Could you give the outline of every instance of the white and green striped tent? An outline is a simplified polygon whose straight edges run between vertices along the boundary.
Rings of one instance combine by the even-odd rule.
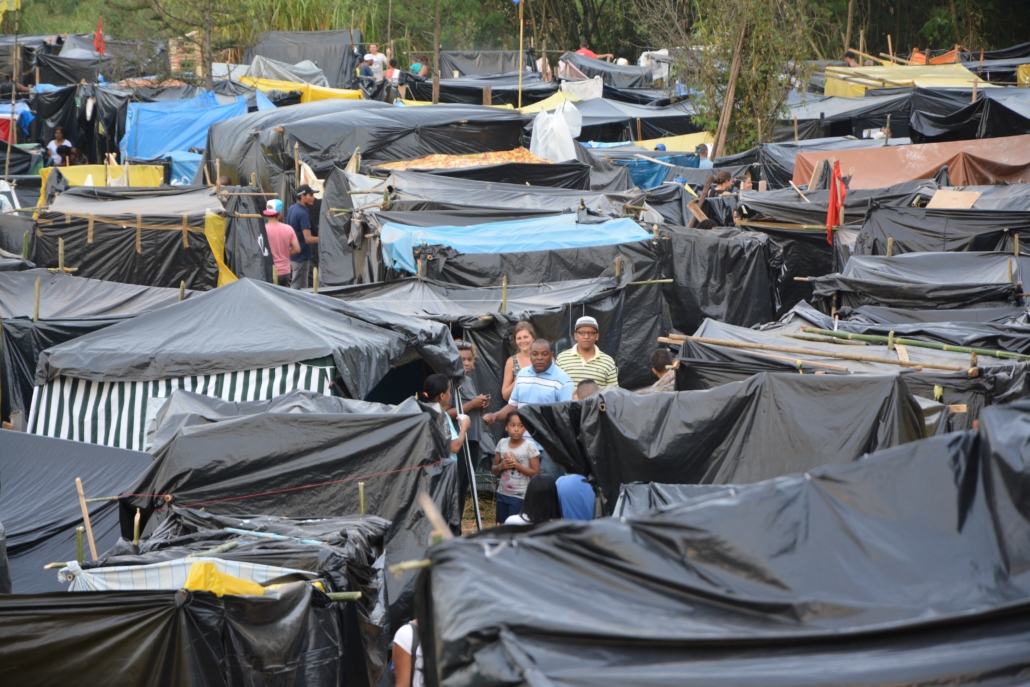
[[[334,372],[333,359],[328,358],[278,366],[270,368],[151,381],[113,381],[103,382],[59,376],[34,390],[28,430],[34,434],[141,451],[145,450],[148,426],[167,397],[176,389],[183,389],[232,402],[269,400],[295,390],[304,390],[329,395]]]

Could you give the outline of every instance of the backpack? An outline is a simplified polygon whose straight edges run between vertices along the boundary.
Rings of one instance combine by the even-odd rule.
[[[411,626],[413,635],[411,648],[412,664],[412,673],[414,673],[417,654],[418,649],[420,645],[420,640],[417,626],[413,622],[407,623]],[[395,687],[395,677],[391,660],[389,667],[384,671],[378,684],[378,687]]]

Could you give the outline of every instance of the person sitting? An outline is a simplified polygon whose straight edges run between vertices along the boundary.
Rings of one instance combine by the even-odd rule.
[[[503,524],[507,525],[533,525],[562,518],[562,512],[555,479],[549,475],[539,474],[531,478],[526,488],[525,496],[520,512],[507,518]]]
[[[383,77],[395,85],[398,83],[401,71],[398,67],[397,59],[389,59],[389,68],[384,71]]]
[[[650,364],[653,373],[659,380],[647,388],[641,389],[636,393],[644,394],[671,391],[675,391],[675,372],[669,368],[673,365],[673,359],[669,350],[665,348],[658,348],[650,355]]]
[[[89,163],[85,155],[76,147],[72,146],[69,157],[71,165],[85,165]]]
[[[585,477],[579,474],[569,473],[555,480],[563,519],[568,520],[579,520],[588,521],[593,519],[595,498],[594,490]]]
[[[521,370],[531,366],[530,355],[530,347],[537,336],[532,324],[527,321],[520,321],[514,326],[512,337],[517,350],[513,356],[509,357],[504,366],[502,385],[502,396],[505,401],[509,400],[515,385],[515,380]]]
[[[627,48],[623,46],[618,48],[617,53],[617,58],[615,64],[619,66],[629,66],[628,54]]]
[[[582,401],[599,392],[600,391],[600,387],[594,379],[584,379],[578,383],[573,399]]]
[[[56,166],[62,164],[62,159],[58,151],[58,147],[66,145],[70,148],[74,144],[65,138],[65,130],[63,126],[57,126],[54,131],[54,138],[47,144],[47,150],[51,164]]]
[[[57,152],[59,159],[57,166],[65,167],[71,165],[72,151],[72,147],[66,144],[58,147]]]

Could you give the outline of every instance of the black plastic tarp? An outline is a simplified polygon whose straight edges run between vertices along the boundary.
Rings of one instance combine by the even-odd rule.
[[[10,684],[59,685],[73,675],[76,682],[103,683],[114,673],[129,684],[152,684],[166,681],[203,687],[267,684],[272,674],[276,680],[298,687],[345,684],[342,642],[335,604],[308,582],[294,582],[260,596],[215,595],[207,592],[169,591],[107,592],[0,597],[0,635],[18,639],[0,643],[0,678]]]
[[[825,224],[828,212],[829,190],[813,190],[805,192],[806,201],[793,188],[764,191],[744,191],[740,193],[739,205],[744,206],[746,218],[815,226]],[[861,223],[872,201],[884,206],[909,207],[918,200],[927,201],[932,198],[938,187],[933,180],[916,180],[881,189],[862,189],[848,190],[845,199],[844,224]]]
[[[782,375],[765,373],[709,390],[638,395],[620,390],[603,390],[583,401],[519,408],[527,428],[555,462],[576,473],[594,477],[611,511],[622,484],[638,481],[690,484],[721,484],[752,483],[824,465],[854,461],[865,453],[923,438],[922,415],[917,402],[899,375]]]
[[[366,396],[394,365],[421,357],[437,371],[456,378],[464,373],[448,328],[428,320],[365,308],[359,305],[244,279],[161,310],[147,313],[107,329],[48,350],[42,354],[36,376],[37,385],[61,375],[97,381],[152,380],[264,368],[332,356],[342,386],[336,391],[358,398]]]
[[[5,252],[0,254],[0,272],[19,272],[33,269],[36,266],[31,262],[24,259],[17,255]]]
[[[229,403],[180,391],[176,406],[158,416],[158,430],[168,421],[179,427],[172,438],[155,446],[153,463],[129,490],[120,501],[123,535],[131,534],[136,508],[141,508],[145,524],[152,530],[168,511],[163,494],[171,494],[174,507],[200,509],[219,516],[247,512],[294,518],[310,518],[360,514],[358,482],[364,482],[365,512],[392,521],[385,535],[386,565],[421,558],[432,528],[417,502],[418,492],[428,492],[452,529],[461,529],[457,466],[449,457],[439,417],[410,400],[398,408],[368,404],[355,410],[346,399],[312,399],[310,394],[295,393],[269,402]],[[396,628],[411,616],[413,576],[410,572],[400,577],[386,575],[392,627]],[[200,417],[183,425],[177,416],[184,413]]]
[[[644,88],[649,86],[652,80],[651,69],[634,66],[623,66],[597,59],[578,55],[573,52],[566,52],[558,59],[568,63],[588,78],[600,76],[605,84],[621,89],[638,88]]]
[[[689,103],[685,102],[659,107],[622,102],[600,98],[575,103],[583,118],[581,134],[577,138],[584,141],[622,141],[660,138],[704,131],[702,127],[695,123],[696,109]]]
[[[774,132],[774,141],[794,141],[794,118],[798,124],[798,138],[803,139],[816,139],[828,136],[861,136],[864,130],[881,128],[887,125],[887,118],[891,117],[891,130],[893,136],[908,136],[908,119],[913,106],[911,93],[900,93],[896,95],[873,97],[822,97],[806,93],[806,101],[787,109],[787,117],[779,122]]]
[[[345,99],[328,99],[309,103],[251,113],[215,124],[209,128],[204,155],[195,184],[214,183],[219,175],[227,175],[233,184],[245,184],[249,182],[252,174],[256,174],[259,186],[269,190],[270,184],[259,137],[253,133],[275,128],[287,123],[336,112],[390,107],[384,103],[373,101]],[[289,153],[292,160],[292,149]]]
[[[493,530],[430,548],[431,567],[420,579],[420,632],[430,639],[428,671],[450,687],[471,681],[545,684],[778,685],[1015,684],[1030,670],[1030,612],[1026,541],[1030,534],[1023,504],[1030,477],[1022,451],[1030,435],[1029,404],[987,410],[978,431],[958,433],[900,446],[845,465],[833,465],[634,517],[579,523],[561,521],[530,529]]]
[[[577,160],[553,164],[521,163],[507,163],[459,168],[419,169],[418,172],[485,182],[538,186],[583,190],[591,190],[591,167]]]
[[[1030,253],[1030,213],[1013,211],[882,207],[873,203],[855,243],[854,255],[886,255],[888,239],[893,239],[893,255],[910,252],[995,251],[1012,253],[1014,249],[1014,236],[1020,235],[1020,253]]]
[[[619,496],[613,510],[612,517],[618,518],[639,516],[653,510],[679,504],[698,497],[706,497],[725,494],[740,488],[740,485],[684,484],[670,484],[637,482],[622,485]]]
[[[944,309],[969,307],[992,301],[1008,301],[1015,304],[1015,296],[1022,290],[1016,283],[1022,281],[1022,274],[1030,275],[1030,258],[1000,253],[953,252],[949,253],[908,253],[891,257],[877,256],[853,256],[842,272],[812,278],[815,303],[828,313],[834,293],[840,306],[876,305],[890,307],[935,308]]]
[[[151,457],[146,453],[63,440],[0,429],[0,519],[7,531],[7,548],[15,594],[27,594],[62,590],[56,571],[42,569],[49,563],[76,560],[75,527],[83,525],[82,512],[76,496],[75,478],[81,477],[86,498],[113,496],[121,493],[151,465]],[[98,552],[104,552],[117,542],[119,535],[118,510],[115,501],[101,501],[88,504],[92,529]],[[84,543],[86,557],[90,556],[88,545]]]
[[[440,50],[439,55],[441,73],[449,77],[455,76],[493,75],[511,72],[518,72],[520,68],[520,51],[487,50],[446,51]],[[533,72],[537,71],[534,51],[530,49],[524,51],[521,58],[522,68]]]
[[[963,322],[997,324],[1012,322],[1027,314],[1027,309],[1023,306],[1000,306],[996,304],[986,304],[990,307],[971,308],[959,310],[938,311],[921,309],[917,310],[871,306],[863,306],[841,312],[841,317],[855,323],[880,324],[914,324],[938,322]]]
[[[778,247],[767,235],[730,228],[704,230],[673,227],[661,232],[663,242],[668,242],[665,271],[674,282],[663,287],[674,327],[681,332],[693,333],[706,317],[741,326],[750,326],[771,320],[775,312],[775,283],[777,272],[771,261],[777,257]]]
[[[31,123],[32,140],[45,146],[53,139],[54,130],[59,126],[63,127],[69,140],[77,144],[83,142],[79,138],[79,108],[76,102],[78,87],[73,86],[52,91],[30,94],[30,106],[35,117]],[[14,149],[12,149],[12,164],[14,160]],[[30,169],[18,173],[28,174]]]
[[[237,278],[248,278],[268,282],[272,281],[273,260],[270,251],[264,220],[257,217],[265,209],[267,197],[261,196],[258,187],[243,186],[224,188],[229,193],[224,204],[226,216],[225,247],[224,259],[227,266]]]
[[[984,97],[946,114],[937,114],[918,111],[912,111],[909,130],[914,143],[930,143],[1011,136],[1030,134],[1030,104],[1017,98],[1002,100]]]
[[[34,65],[39,69],[39,82],[43,84],[50,84],[60,86],[75,84],[82,82],[91,83],[97,82],[97,77],[102,74],[109,76],[113,74],[109,67],[113,66],[114,59],[89,55],[69,57],[42,53],[36,53]]]
[[[356,80],[356,68],[365,51],[359,46],[363,41],[361,29],[310,31],[266,31],[259,36],[257,45],[246,50],[244,62],[249,64],[253,56],[262,56],[293,65],[306,59],[314,62],[324,73],[331,86],[335,88],[352,88]]]
[[[519,98],[518,72],[489,76],[464,76],[456,78],[442,78],[439,82],[438,103],[461,103],[479,105],[484,104],[484,88],[488,85],[491,89],[491,104],[518,106]],[[557,82],[545,82],[539,73],[526,71],[523,75],[521,90],[523,106],[534,104],[544,100],[558,92],[559,88]],[[401,83],[406,86],[408,99],[431,103],[433,96],[432,82],[423,78],[406,74]]]
[[[40,215],[30,243],[30,258],[39,265],[47,265],[58,259],[60,238],[65,240],[65,266],[77,268],[76,276],[140,285],[174,288],[185,282],[187,289],[212,289],[218,284],[218,266],[204,230],[207,213],[222,214],[222,207],[213,189],[204,187],[121,188],[75,187],[62,192]]]

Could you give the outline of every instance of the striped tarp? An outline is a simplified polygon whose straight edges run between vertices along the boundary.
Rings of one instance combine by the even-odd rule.
[[[177,388],[233,402],[269,400],[295,390],[304,390],[329,395],[334,370],[331,358],[284,365],[272,368],[150,381],[97,382],[62,376],[34,389],[28,431],[39,435],[141,451],[145,450],[147,427],[166,398]]]
[[[289,575],[298,575],[310,579],[317,577],[314,573],[287,568],[211,557],[191,558],[185,558],[145,565],[102,567],[83,570],[76,561],[68,562],[67,567],[60,569],[58,577],[60,583],[70,583],[69,592],[108,591],[175,590],[183,588],[194,563],[213,563],[216,569],[223,573],[249,581],[264,584],[270,580]]]

